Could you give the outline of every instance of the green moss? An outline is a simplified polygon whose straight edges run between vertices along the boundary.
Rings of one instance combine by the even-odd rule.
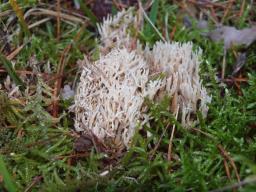
[[[72,101],[60,101],[59,119],[51,116],[52,90],[55,80],[54,75],[57,71],[61,56],[68,45],[72,45],[65,60],[63,83],[76,83],[79,71],[75,61],[82,58],[85,52],[93,60],[97,60],[99,56],[98,43],[96,39],[95,19],[90,11],[86,8],[87,15],[91,17],[93,24],[81,32],[80,40],[74,43],[74,39],[81,26],[77,24],[61,23],[62,36],[58,42],[56,38],[56,20],[51,20],[31,30],[32,37],[19,39],[18,35],[13,35],[10,39],[11,46],[17,47],[24,42],[24,47],[15,58],[15,68],[24,71],[34,71],[30,63],[33,56],[36,60],[35,66],[41,73],[49,73],[49,77],[31,76],[26,76],[29,81],[29,92],[22,92],[22,96],[16,100],[8,97],[6,93],[0,90],[0,150],[8,170],[20,191],[24,191],[38,176],[43,178],[35,182],[32,187],[32,191],[146,191],[150,190],[159,191],[208,191],[237,183],[234,171],[230,165],[231,182],[227,177],[223,163],[224,159],[216,146],[221,145],[235,162],[239,174],[242,181],[256,175],[256,133],[255,129],[256,115],[256,102],[255,43],[248,48],[236,48],[227,52],[226,58],[227,66],[226,72],[228,79],[232,73],[237,51],[246,52],[247,58],[246,63],[240,71],[242,77],[247,78],[249,82],[242,82],[239,91],[234,83],[225,84],[218,79],[221,69],[224,53],[222,43],[214,43],[202,35],[202,31],[196,29],[194,20],[191,28],[185,28],[179,16],[181,12],[178,4],[172,4],[165,0],[155,3],[149,15],[153,23],[161,33],[167,32],[166,40],[183,42],[192,41],[196,50],[199,46],[203,51],[202,62],[200,72],[204,85],[212,97],[212,102],[209,106],[208,118],[204,119],[200,113],[196,114],[200,121],[190,129],[184,129],[167,109],[172,99],[167,97],[158,103],[147,102],[151,119],[151,126],[144,125],[142,130],[137,130],[131,147],[128,152],[119,157],[107,157],[106,154],[96,153],[94,148],[82,157],[69,157],[76,154],[72,147],[75,139],[73,132],[74,124],[73,120],[74,114],[68,112],[68,108],[72,105]],[[237,27],[246,27],[251,19],[255,17],[255,9],[249,8],[246,1],[245,9],[241,17],[230,19],[226,18],[224,24],[232,23]],[[160,38],[152,26],[147,23],[139,33],[139,37],[143,44],[152,44]],[[170,137],[173,125],[177,126],[172,143],[172,160],[168,162],[167,157]],[[243,191],[255,190],[255,184],[253,182],[238,190]],[[137,33],[137,29],[129,28],[129,33],[133,36]],[[106,169],[112,170],[104,177],[99,175]],[[0,5],[0,9],[7,10],[11,8],[6,4]],[[242,1],[239,1],[234,8],[238,11]],[[1,18],[1,27],[9,18]],[[37,22],[36,18],[32,18],[28,23]],[[170,33],[175,29],[172,39],[170,39]],[[5,77],[4,74],[0,81],[2,84]],[[30,6],[38,6],[34,1]],[[17,29],[18,25],[14,24],[13,29]],[[156,78],[164,78],[161,74]],[[5,185],[0,189],[8,189]]]

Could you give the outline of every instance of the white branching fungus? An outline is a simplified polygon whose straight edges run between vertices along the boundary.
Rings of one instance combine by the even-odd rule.
[[[106,143],[111,142],[120,142],[127,147],[134,133],[136,127],[141,116],[141,109],[143,104],[146,87],[148,80],[148,75],[149,71],[146,63],[141,56],[138,55],[134,52],[130,52],[126,49],[113,49],[110,53],[105,56],[101,56],[100,59],[93,64],[87,62],[81,76],[79,85],[75,99],[76,113],[76,117],[75,126],[78,131],[82,131],[91,132]]]
[[[131,8],[127,11],[122,11],[112,18],[107,16],[102,25],[98,25],[101,43],[100,57],[96,62],[92,63],[84,58],[84,66],[75,98],[75,127],[77,131],[92,133],[105,144],[121,145],[128,148],[139,121],[143,124],[148,122],[150,118],[147,114],[147,109],[144,105],[144,101],[146,97],[152,100],[157,101],[161,100],[164,95],[168,95],[172,100],[171,112],[181,114],[180,118],[183,125],[188,127],[195,120],[191,115],[200,110],[205,118],[207,114],[208,109],[207,105],[211,100],[201,83],[199,75],[199,68],[202,51],[200,49],[194,52],[192,43],[169,43],[157,42],[151,51],[147,46],[144,51],[138,40],[129,36],[129,28],[135,25],[137,19],[132,13]],[[161,73],[165,76],[157,78]],[[138,46],[133,46],[135,42]]]
[[[145,53],[145,57],[150,67],[150,74],[159,73],[165,73],[166,77],[165,82],[165,89],[162,91],[166,91],[168,96],[172,97],[172,112],[176,112],[178,108],[181,110],[182,118],[182,124],[185,126],[190,125],[191,121],[190,115],[198,110],[200,110],[205,118],[207,114],[208,109],[207,104],[212,100],[207,94],[206,89],[202,86],[199,75],[199,68],[202,51],[199,49],[196,51],[192,51],[193,47],[192,43],[183,43],[183,44],[175,42],[173,43],[169,43],[157,42],[154,46],[152,51],[146,48]]]
[[[131,8],[126,11],[124,10],[120,12],[119,12],[114,16],[112,17],[108,15],[108,17],[104,19],[103,23],[97,25],[100,36],[100,50],[102,54],[105,54],[111,51],[111,49],[116,48],[126,48],[129,50],[133,49],[135,47],[140,46],[138,40],[130,36],[130,34],[129,30],[135,30],[136,26],[139,22],[137,18],[134,14],[132,10],[134,10]]]

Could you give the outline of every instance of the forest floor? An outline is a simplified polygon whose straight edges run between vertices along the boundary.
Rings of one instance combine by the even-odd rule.
[[[18,191],[162,191],[256,191],[256,30],[256,1],[237,0],[215,1],[199,1],[193,0],[183,1],[167,0],[143,1],[140,5],[135,1],[101,1],[97,0],[87,1],[78,0],[68,1],[39,1],[35,0],[23,1],[0,1],[0,173],[0,190],[13,192]],[[74,113],[69,110],[74,102],[74,94],[82,70],[77,61],[83,59],[84,55],[93,58],[97,52],[99,42],[97,26],[107,14],[115,15],[119,10],[133,5],[135,13],[143,8],[149,19],[144,19],[144,26],[137,34],[142,44],[151,46],[157,41],[164,39],[169,42],[193,42],[195,48],[201,47],[203,54],[200,73],[202,81],[212,99],[209,105],[208,117],[204,119],[200,113],[195,114],[199,120],[197,124],[185,129],[167,110],[171,99],[166,99],[159,103],[149,103],[149,112],[153,121],[152,126],[144,128],[151,133],[149,138],[138,132],[134,136],[131,148],[121,153],[109,155],[103,152],[98,152],[95,145],[86,150],[80,150],[78,146],[87,146],[81,142],[81,137],[74,129]]]

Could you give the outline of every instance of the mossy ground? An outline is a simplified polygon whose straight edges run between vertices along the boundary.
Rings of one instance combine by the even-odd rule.
[[[80,1],[64,1],[61,5],[66,15],[71,15],[84,21],[64,19],[58,21],[58,12],[51,5],[57,2],[49,1],[45,4],[33,1],[11,1],[0,4],[0,33],[1,52],[0,59],[0,81],[2,85],[8,74],[17,85],[25,80],[27,84],[23,91],[21,96],[8,98],[6,88],[2,87],[0,95],[0,189],[6,191],[149,191],[207,191],[219,189],[215,191],[256,191],[256,74],[256,50],[255,43],[248,48],[234,47],[226,52],[226,60],[225,79],[220,80],[224,55],[223,44],[214,42],[202,35],[202,31],[196,29],[195,18],[191,17],[191,28],[185,28],[183,22],[184,15],[195,14],[203,11],[209,18],[209,28],[213,27],[216,20],[222,21],[224,25],[231,25],[239,28],[250,27],[256,18],[256,5],[243,0],[233,1],[220,1],[202,4],[174,1],[155,1],[147,11],[150,19],[164,38],[168,40],[181,42],[192,41],[196,47],[201,47],[203,51],[201,70],[201,76],[204,84],[212,98],[212,102],[209,106],[209,113],[207,118],[203,119],[200,113],[196,114],[200,120],[199,124],[189,129],[184,129],[167,109],[171,98],[166,98],[159,104],[148,102],[149,112],[153,118],[151,127],[144,127],[144,131],[138,131],[134,137],[133,144],[129,151],[121,156],[107,156],[98,152],[93,148],[89,151],[81,153],[75,152],[73,146],[77,136],[73,129],[73,114],[68,109],[72,104],[72,98],[68,100],[61,99],[56,103],[53,96],[59,96],[60,88],[67,84],[71,86],[76,85],[81,70],[76,61],[83,58],[83,54],[89,55],[92,59],[97,53],[97,32],[95,23],[99,21],[91,10],[89,5]],[[139,37],[144,44],[151,44],[160,39],[159,35],[146,20],[144,27],[139,33]],[[46,12],[40,12],[23,20],[19,17],[33,8],[40,8],[46,10],[53,10],[57,15],[53,17]],[[246,53],[246,62],[237,74],[232,75],[239,52]],[[75,16],[74,2],[79,3],[81,8]],[[113,3],[112,8],[113,15],[119,7],[119,4]],[[168,149],[172,143],[171,157],[168,161]],[[111,170],[106,176],[100,176],[105,170]],[[152,132],[150,137],[144,137],[146,131]],[[8,61],[6,57],[12,55],[15,51],[15,56]],[[175,124],[174,138],[170,138]],[[10,61],[15,63],[15,71],[12,67]],[[42,20],[49,17],[47,21]]]

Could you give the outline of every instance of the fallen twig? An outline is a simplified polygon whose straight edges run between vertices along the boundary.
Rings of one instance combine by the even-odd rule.
[[[28,192],[32,190],[33,186],[39,182],[43,179],[43,176],[37,176],[35,177],[34,177],[32,182],[24,191],[24,192]]]
[[[227,151],[225,151],[225,150],[221,144],[218,144],[217,147],[218,148],[220,152],[223,157],[224,158],[229,161],[234,171],[238,182],[240,182],[240,176],[239,176],[237,168],[234,161],[233,160],[229,155]]]

